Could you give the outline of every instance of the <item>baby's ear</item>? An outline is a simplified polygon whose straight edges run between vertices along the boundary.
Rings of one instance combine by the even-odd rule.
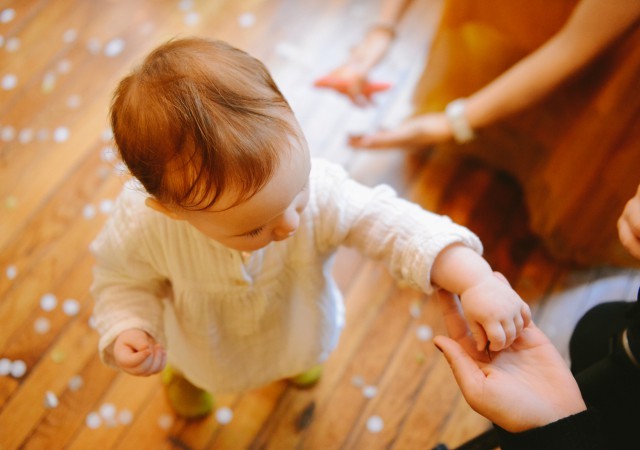
[[[162,203],[156,199],[148,196],[145,200],[145,205],[150,208],[165,215],[170,218],[176,220],[182,220],[182,218],[174,211],[170,209]]]

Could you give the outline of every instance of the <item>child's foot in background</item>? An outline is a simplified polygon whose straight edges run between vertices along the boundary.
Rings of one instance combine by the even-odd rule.
[[[212,394],[192,384],[180,374],[167,365],[162,374],[162,382],[164,386],[168,401],[177,414],[188,419],[193,419],[203,417],[207,415],[212,411],[214,404],[214,398]]]
[[[298,388],[308,388],[313,386],[321,379],[323,369],[322,365],[317,365],[305,372],[294,377],[288,379],[288,381]]]

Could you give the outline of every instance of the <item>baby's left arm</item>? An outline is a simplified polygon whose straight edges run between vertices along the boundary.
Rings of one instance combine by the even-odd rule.
[[[459,295],[466,320],[479,350],[484,349],[489,341],[491,350],[496,351],[509,347],[531,320],[530,308],[511,287],[506,279],[500,274],[494,273],[489,264],[476,252],[460,244],[454,244],[444,249],[435,260],[432,270],[432,283],[448,291]]]

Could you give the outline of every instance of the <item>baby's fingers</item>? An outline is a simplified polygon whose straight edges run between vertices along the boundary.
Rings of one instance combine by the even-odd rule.
[[[503,349],[508,346],[507,341],[508,343],[507,331],[504,327],[502,323],[497,322],[484,327],[484,333],[486,334],[486,338],[490,343],[490,349],[493,351],[499,351]],[[486,340],[480,341],[476,340],[479,350],[483,350],[486,345]],[[515,326],[513,329],[513,334],[515,334]],[[485,345],[480,349],[480,344]]]
[[[477,350],[480,352],[484,351],[487,344],[487,335],[484,328],[477,323],[469,323],[469,330],[472,336],[474,341],[476,342]]]

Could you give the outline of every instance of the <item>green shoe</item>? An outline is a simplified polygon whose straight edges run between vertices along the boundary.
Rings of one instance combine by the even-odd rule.
[[[178,415],[188,419],[194,419],[206,416],[212,411],[214,404],[214,398],[212,394],[192,384],[180,374],[176,372],[168,365],[163,371],[161,377],[169,403]]]
[[[297,387],[302,388],[308,388],[314,386],[320,379],[322,375],[323,367],[322,365],[317,365],[303,373],[296,376],[288,379],[288,381]]]

